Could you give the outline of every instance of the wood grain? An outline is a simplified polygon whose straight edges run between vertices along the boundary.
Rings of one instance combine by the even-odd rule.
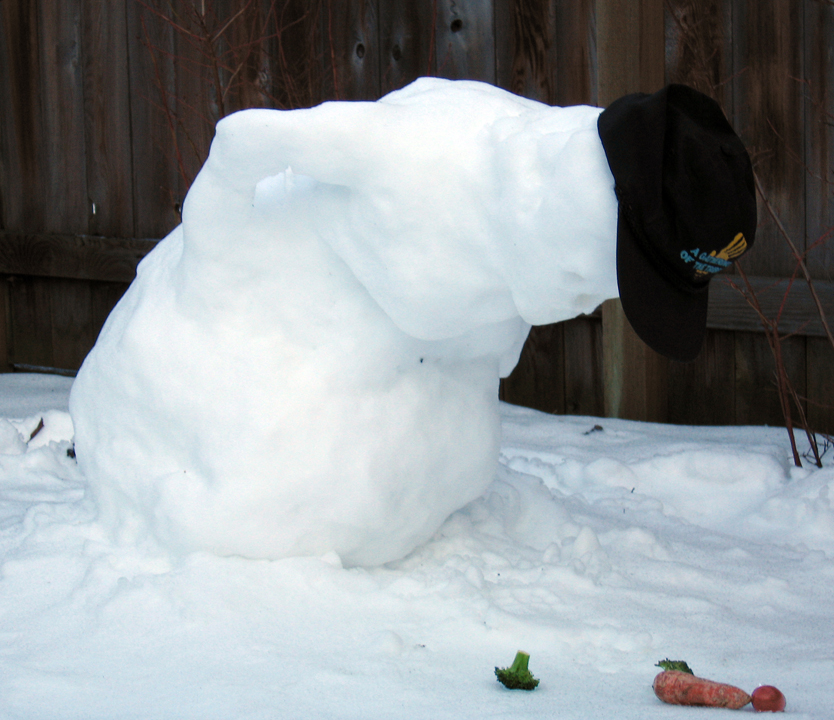
[[[49,284],[52,280],[30,277],[14,277],[9,284],[10,325],[8,365],[21,363],[49,367],[54,366],[51,303]]]
[[[341,2],[328,2],[322,15],[323,25],[322,37],[324,58],[329,70],[323,77],[325,97],[330,99],[351,100],[377,100],[381,94],[380,71],[379,18],[376,3],[369,0],[345,0]]]
[[[668,363],[668,422],[689,425],[731,424],[735,422],[735,341],[733,331],[708,330],[702,350],[694,361],[688,363],[672,362]]]
[[[792,0],[775,0],[765,3],[751,3],[744,0],[732,0],[734,33],[733,64],[735,78],[733,124],[746,144],[767,199],[799,250],[804,251],[806,230],[804,197],[805,171],[802,163],[804,116],[801,83],[804,35],[803,17]],[[783,422],[772,378],[772,359],[764,337],[737,333],[736,369],[738,373],[735,391],[737,416],[771,424]],[[764,276],[790,277],[796,261],[760,196],[759,201],[759,222],[754,246],[743,262],[748,273]],[[793,385],[800,395],[806,395],[806,371],[805,340],[796,338],[783,344],[783,356]]]
[[[380,71],[381,93],[385,94],[395,89],[403,87],[419,77],[434,75],[436,71],[437,51],[437,36],[434,30],[436,21],[436,3],[432,2],[414,2],[410,0],[392,0],[380,3],[379,13],[380,39]]]
[[[603,349],[601,316],[582,316],[563,323],[564,340],[563,347],[564,357],[565,413],[576,415],[604,416],[603,371]]]
[[[4,278],[0,277],[0,372],[8,372],[12,369],[9,361],[11,348],[10,343],[10,311],[9,282]]]
[[[821,2],[805,2],[805,81],[802,88],[805,101],[805,156],[806,248],[824,239],[822,244],[810,252],[809,263],[814,278],[834,280],[834,238],[830,234],[834,225],[834,54],[831,50],[834,33],[834,4]]]
[[[8,274],[118,282],[131,282],[135,276],[136,267],[140,260],[154,248],[157,241],[54,234],[30,234],[1,232],[0,237],[0,273]]]
[[[734,46],[733,70],[738,80],[733,83],[735,95],[733,124],[751,152],[755,170],[781,221],[801,251],[805,248],[805,207],[804,200],[805,172],[802,162],[804,153],[803,130],[804,124],[803,89],[797,78],[802,78],[803,35],[803,19],[792,0],[772,0],[768,2],[752,2],[733,0]],[[794,258],[773,221],[759,201],[759,225],[756,235],[756,243],[747,260],[748,272],[764,276],[789,276],[794,270]]]
[[[36,192],[38,180],[38,142],[39,136],[37,124],[39,98],[30,85],[37,82],[39,70],[38,55],[37,6],[33,3],[15,2],[1,2],[0,7],[0,103],[3,109],[3,120],[0,124],[0,169],[0,228],[22,229],[38,221],[39,198]]]
[[[568,106],[582,104],[597,105],[597,62],[594,17],[595,0],[558,0],[555,4],[555,51],[557,66],[555,95],[553,101],[557,106]]]
[[[564,364],[564,337],[562,324],[553,324],[533,328],[526,342],[518,364],[512,374],[502,381],[499,396],[504,401],[529,407],[549,413],[565,413]]]
[[[665,0],[666,82],[686,84],[717,100],[728,116],[732,116],[733,85],[730,81],[733,74],[733,32],[731,3],[712,0]]]
[[[556,104],[557,65],[556,20],[554,3],[537,0],[505,0],[496,4],[495,17],[496,47],[502,47],[496,79],[498,85],[516,94],[550,104]]]
[[[274,35],[269,42],[269,64],[271,75],[271,92],[276,106],[283,109],[309,107],[319,104],[322,100],[322,79],[330,65],[322,50],[322,17],[326,3],[322,0],[261,0],[265,13],[272,15],[269,31]]]
[[[127,47],[125,40],[127,29],[124,2],[85,3],[83,17],[83,77],[88,225],[87,233],[117,237],[133,237],[134,230],[132,184],[131,127]]]
[[[454,79],[473,79],[495,84],[496,78],[494,12],[493,0],[438,0],[437,24],[435,28],[436,42],[436,76]]]
[[[90,320],[91,314],[91,292],[90,283],[74,280],[56,279],[49,283],[50,307],[52,338],[52,366],[64,369],[78,369],[89,350],[93,345],[95,338]]]
[[[174,48],[173,32],[170,26],[160,21],[134,1],[126,4],[127,24],[127,48],[129,69],[130,129],[132,164],[132,194],[134,225],[133,237],[162,238],[180,222],[176,204],[181,203],[178,186],[179,169],[174,140],[176,127],[170,124],[162,108],[164,101],[175,97],[175,83],[173,58]]]
[[[668,360],[650,349],[636,334],[629,325],[619,300],[608,300],[603,305],[602,313],[604,386],[603,384],[605,416],[655,422],[666,422],[668,415]]]
[[[735,404],[736,422],[742,424],[784,426],[784,420],[779,401],[775,379],[775,368],[772,352],[763,334],[738,332],[735,335],[736,354],[735,359]],[[788,374],[797,392],[804,396],[806,387],[805,338],[795,337],[786,339],[782,344],[782,356]]]
[[[642,0],[632,3],[621,0],[597,0],[596,7],[598,81],[598,101],[605,106],[620,96],[635,92],[653,92],[663,85],[664,32],[662,0]],[[626,320],[619,300],[610,300],[603,304],[603,359],[605,412],[608,416],[663,422],[667,415],[667,361],[652,350],[639,339]]]
[[[88,232],[88,202],[87,198],[83,84],[82,77],[82,0],[38,0],[39,9],[38,16],[40,83],[31,90],[40,94],[37,145],[39,150],[38,185],[34,190],[40,201],[40,221],[42,229],[49,232]]]
[[[826,339],[816,338],[808,338],[806,342],[807,364],[807,386],[806,390],[808,419],[810,426],[813,430],[834,434],[834,349]]]
[[[825,335],[822,323],[808,284],[802,278],[792,281],[778,278],[750,277],[752,290],[766,317],[770,319],[779,318],[780,333],[821,337]],[[761,332],[762,328],[758,315],[739,291],[746,290],[739,277],[725,280],[718,278],[711,283],[709,311],[707,324],[709,328]],[[814,289],[819,297],[829,324],[834,324],[834,283],[826,281],[814,281]]]

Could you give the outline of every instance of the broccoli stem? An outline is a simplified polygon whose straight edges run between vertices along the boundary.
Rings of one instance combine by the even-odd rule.
[[[516,655],[513,663],[509,669],[511,673],[518,675],[526,673],[529,673],[528,665],[530,657],[529,654],[519,650]]]
[[[530,672],[528,668],[529,654],[518,650],[511,668],[495,668],[495,672],[497,679],[509,689],[517,689],[532,690],[539,685],[539,681]]]

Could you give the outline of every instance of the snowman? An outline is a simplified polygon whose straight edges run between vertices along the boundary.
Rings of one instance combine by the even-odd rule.
[[[267,559],[336,553],[345,565],[372,566],[399,559],[430,538],[449,515],[482,494],[495,476],[500,440],[497,382],[514,368],[530,326],[561,321],[593,310],[605,299],[621,296],[627,317],[648,344],[678,360],[694,358],[703,339],[709,279],[753,244],[755,209],[749,158],[715,102],[686,87],[671,86],[653,95],[628,95],[605,111],[592,107],[553,108],[478,82],[422,79],[375,102],[331,102],[305,111],[246,110],[220,121],[208,158],[186,197],[181,224],[140,263],[135,281],[111,314],[74,384],[70,400],[78,462],[94,493],[101,523],[121,542],[155,541],[174,553],[203,552]]]

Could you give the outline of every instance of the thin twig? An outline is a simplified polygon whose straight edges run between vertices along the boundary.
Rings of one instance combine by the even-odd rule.
[[[781,350],[781,340],[778,330],[778,319],[771,319],[764,313],[754,288],[740,262],[736,262],[736,268],[745,285],[745,291],[728,278],[729,284],[739,291],[758,316],[774,359],[777,390],[779,401],[789,438],[795,466],[802,467],[801,460],[796,444],[793,428],[793,421],[790,406],[790,400],[792,396],[796,399],[796,395],[791,384],[785,368]]]

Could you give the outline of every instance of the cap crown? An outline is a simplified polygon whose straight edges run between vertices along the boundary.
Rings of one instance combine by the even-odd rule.
[[[692,337],[696,337],[695,354],[705,332],[706,297],[698,299],[700,310],[686,313],[686,295],[705,295],[711,276],[728,267],[753,245],[757,219],[754,180],[749,155],[715,100],[684,85],[671,85],[652,95],[634,94],[618,99],[599,116],[598,129],[612,173],[619,202],[620,222],[618,232],[618,279],[623,307],[633,327],[648,345],[673,357],[692,355]],[[674,338],[690,332],[685,349],[678,352]],[[673,327],[682,317],[700,327],[684,329]],[[670,309],[665,313],[655,311],[660,302]],[[645,278],[624,277],[641,271]]]

